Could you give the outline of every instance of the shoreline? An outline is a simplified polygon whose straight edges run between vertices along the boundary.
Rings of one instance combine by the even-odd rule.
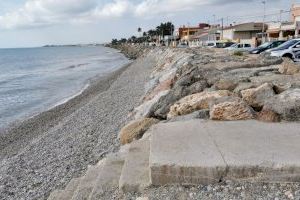
[[[90,86],[81,93],[68,101],[53,108],[21,122],[1,132],[0,139],[0,199],[17,199],[21,198],[32,199],[46,199],[50,192],[57,188],[64,188],[70,180],[83,174],[87,169],[88,165],[93,165],[103,158],[106,154],[118,151],[120,146],[118,136],[118,132],[130,119],[129,113],[140,103],[145,91],[145,85],[154,66],[154,62],[153,58],[149,58],[139,57],[138,59],[119,68],[114,71],[99,75],[92,78],[90,82]]]
[[[82,89],[80,91],[66,99],[62,100],[54,105],[43,111],[31,114],[32,115],[27,116],[22,119],[16,120],[5,127],[0,129],[0,160],[1,158],[1,151],[6,148],[7,144],[16,141],[6,141],[5,139],[15,134],[18,138],[17,134],[21,136],[21,137],[16,140],[22,140],[22,144],[25,141],[21,138],[23,134],[18,133],[22,130],[27,129],[31,129],[32,125],[39,121],[45,122],[45,124],[39,124],[39,128],[43,128],[43,126],[45,130],[48,126],[46,124],[52,124],[57,123],[57,121],[70,113],[75,111],[83,102],[102,92],[106,91],[110,86],[132,63],[132,62],[119,67],[117,70],[97,75],[89,79]],[[25,135],[28,137],[28,134]]]

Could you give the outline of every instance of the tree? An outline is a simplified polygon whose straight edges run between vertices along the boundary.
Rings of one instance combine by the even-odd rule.
[[[118,40],[116,39],[112,39],[111,45],[112,44],[113,45],[117,45],[118,44]]]
[[[160,35],[164,37],[164,36],[169,35],[173,35],[174,29],[174,25],[170,22],[165,22],[167,23],[162,23],[158,26],[156,28],[156,32]]]

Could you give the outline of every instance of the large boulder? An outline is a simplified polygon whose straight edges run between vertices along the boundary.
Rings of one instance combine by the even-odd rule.
[[[237,87],[238,83],[235,81],[228,79],[222,79],[220,80],[214,84],[214,87],[218,90],[227,90],[232,91]]]
[[[190,95],[183,98],[177,102],[172,106],[171,105],[170,111],[168,114],[168,118],[171,118],[180,115],[185,115],[193,112],[197,110],[208,109],[209,107],[210,102],[214,100],[215,99],[220,98],[226,96],[231,96],[232,94],[230,91],[226,90],[219,90],[217,91],[207,91],[195,94]]]
[[[271,110],[267,109],[263,109],[262,111],[257,114],[257,120],[267,122],[280,122],[280,116],[278,114]]]
[[[144,118],[139,120],[138,120],[130,122],[130,123],[121,129],[119,136],[122,145],[124,145],[130,143],[135,140],[138,139],[140,139],[147,130],[153,125],[159,122],[159,120],[152,118]]]
[[[279,68],[279,72],[283,74],[290,75],[296,74],[300,72],[300,65],[296,63],[292,60],[288,58],[283,58],[283,62]]]
[[[298,88],[293,88],[295,89],[290,89],[283,92],[282,93],[275,96],[268,101],[266,103],[264,109],[266,109],[274,111],[274,112],[279,114],[282,120],[292,121],[296,121],[300,120],[300,89]]]
[[[266,83],[256,88],[249,89],[241,91],[241,93],[243,100],[251,106],[255,108],[262,108],[265,103],[267,100],[275,95],[275,93],[273,89],[273,85],[269,83]]]
[[[152,106],[148,115],[148,117],[152,117],[162,119],[166,119],[171,107],[175,102],[188,95],[191,94],[202,92],[208,86],[205,80],[201,80],[188,85],[182,86],[181,86],[177,84],[169,91],[167,95],[163,96]]]
[[[234,120],[247,120],[255,118],[255,114],[254,110],[243,101],[241,100],[236,100],[234,101],[223,102],[218,104],[213,105],[210,111],[210,119],[213,120],[236,121]]]

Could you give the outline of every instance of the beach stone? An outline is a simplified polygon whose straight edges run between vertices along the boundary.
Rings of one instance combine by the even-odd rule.
[[[263,109],[262,111],[257,114],[257,120],[267,122],[280,122],[280,116],[278,114],[271,110],[267,109]]]
[[[265,109],[267,109],[271,110],[280,115],[282,120],[292,121],[296,121],[300,120],[300,89],[298,88],[292,88],[294,89],[289,89],[275,96],[268,101],[267,101],[265,105]]]
[[[241,96],[241,91],[248,89],[255,88],[256,86],[256,85],[250,82],[239,82],[237,86],[234,90],[233,92],[238,95]]]
[[[119,136],[122,145],[124,145],[130,143],[135,140],[138,139],[140,139],[147,130],[154,124],[158,123],[159,121],[159,120],[152,118],[145,118],[138,120],[130,122],[130,123],[121,129]]]
[[[220,90],[216,91],[207,92],[209,91],[207,91],[187,96],[177,102],[172,106],[171,105],[170,111],[167,118],[171,118],[180,115],[185,115],[197,110],[208,109],[209,107],[209,103],[213,100],[220,97],[229,96],[233,94],[229,91],[227,90]]]
[[[232,91],[236,88],[238,84],[235,82],[236,81],[223,79],[221,80],[216,83],[215,83],[214,87],[218,90],[227,90]]]
[[[250,89],[245,90],[241,91],[242,99],[251,106],[255,108],[261,108],[267,100],[275,95],[275,93],[273,89],[273,85],[269,83],[266,83],[256,88]]]
[[[292,75],[300,72],[300,65],[296,63],[292,60],[288,58],[283,58],[283,62],[280,67],[279,70],[280,73],[288,75]]]
[[[240,100],[235,100],[237,101],[232,101],[220,103],[212,106],[211,110],[210,111],[210,119],[213,120],[222,120],[227,121],[242,120],[246,120],[253,119],[254,117],[254,112],[252,108],[247,105],[244,101]]]

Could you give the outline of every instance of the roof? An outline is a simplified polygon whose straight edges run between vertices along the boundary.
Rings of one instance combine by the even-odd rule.
[[[249,23],[245,23],[239,24],[232,26],[227,27],[222,30],[227,30],[234,29],[234,31],[261,31],[263,27],[263,23],[251,22]],[[265,23],[265,27],[267,28],[267,26]]]

